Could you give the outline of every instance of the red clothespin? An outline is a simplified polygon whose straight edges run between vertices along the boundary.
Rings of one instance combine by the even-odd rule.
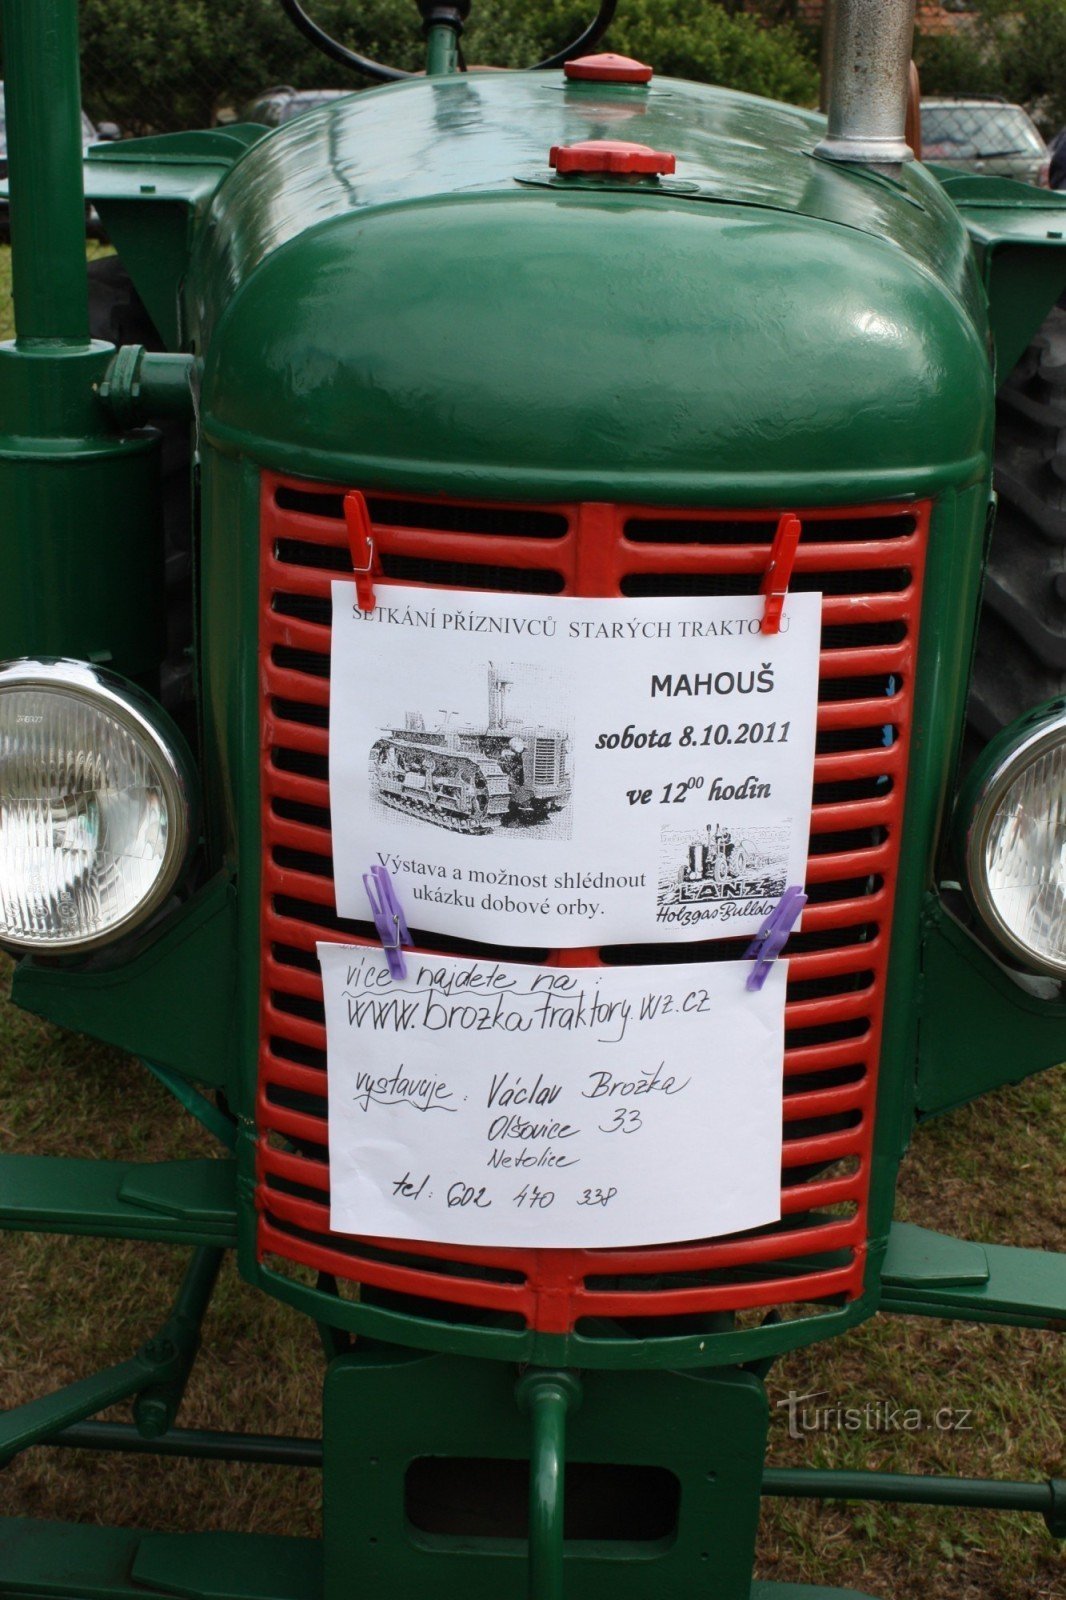
[[[352,563],[356,583],[357,603],[360,611],[371,612],[376,608],[375,581],[381,574],[380,564],[377,558],[371,520],[364,496],[358,491],[351,491],[344,496],[344,511]]]
[[[761,632],[768,635],[779,632],[783,607],[791,579],[802,526],[800,518],[793,514],[785,514],[780,517],[772,543],[769,562],[760,587],[760,592],[766,599],[761,625]]]

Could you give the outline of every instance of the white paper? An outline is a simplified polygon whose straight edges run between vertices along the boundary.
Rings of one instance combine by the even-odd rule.
[[[337,910],[345,918],[369,917],[362,876],[378,862],[390,870],[411,928],[536,949],[754,934],[787,885],[805,881],[812,790],[821,596],[789,594],[779,635],[761,634],[761,598],[594,600],[392,587],[381,590],[373,613],[359,612],[353,583],[333,583],[330,739],[330,789]]]
[[[718,1236],[779,1219],[786,962],[776,962],[760,992],[745,989],[751,965],[741,962],[622,968],[553,968],[408,954],[406,980],[392,980],[382,951],[323,943],[317,946],[323,973],[328,1047],[331,1228],[338,1232],[469,1245],[576,1247],[639,1245]]]

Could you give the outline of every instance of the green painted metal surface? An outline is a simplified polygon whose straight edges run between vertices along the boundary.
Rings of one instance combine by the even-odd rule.
[[[887,1473],[861,1470],[829,1470],[805,1468],[776,1468],[764,1473],[764,1493],[775,1496],[965,1507],[1039,1514],[1045,1518],[1052,1533],[1066,1489],[1066,1480],[1050,1480],[1046,1484]]]
[[[928,1117],[956,1107],[984,1093],[1055,1066],[1066,1059],[1066,1003],[1053,980],[1019,978],[1000,963],[935,896],[927,898],[923,924],[920,1026],[919,1030],[916,1097],[918,1116]]]
[[[718,503],[780,499],[801,476],[817,504],[853,497],[859,461],[866,497],[920,492],[985,476],[991,420],[983,302],[964,228],[933,179],[917,170],[897,187],[811,160],[818,123],[801,112],[674,81],[610,102],[615,135],[630,118],[644,140],[679,153],[679,175],[695,190],[571,189],[538,181],[549,145],[603,132],[603,91],[509,74],[397,84],[300,118],[255,145],[216,190],[192,259],[187,294],[190,327],[205,358],[201,413],[204,434],[218,446],[310,477],[443,492]]]
[[[177,1351],[171,1345],[153,1350],[147,1346],[132,1358],[69,1384],[40,1398],[0,1412],[0,1464],[5,1464],[14,1455],[67,1427],[134,1395],[151,1385],[170,1380],[177,1375],[180,1364]]]
[[[1000,378],[1005,377],[1020,357],[1050,307],[1066,287],[1066,201],[1060,192],[1041,190],[1008,179],[979,176],[934,168],[949,198],[957,206],[970,232],[990,303],[990,315]]]
[[[253,1193],[250,1181],[245,1193],[249,1205],[240,1211],[240,1262],[242,1272],[266,1291],[322,1323],[396,1345],[504,1361],[620,1372],[654,1368],[715,1368],[773,1358],[799,1346],[840,1334],[869,1316],[874,1307],[867,1297],[841,1308],[790,1321],[769,1322],[761,1327],[636,1336],[613,1325],[566,1335],[542,1334],[501,1326],[476,1317],[463,1322],[461,1307],[452,1321],[416,1316],[376,1302],[372,1291],[363,1290],[358,1301],[338,1299],[256,1260]],[[254,1156],[254,1141],[247,1139],[249,1167]]]
[[[7,70],[5,84],[5,115],[11,188],[10,221],[13,246],[12,279],[16,331],[23,349],[36,344],[82,346],[88,342],[88,306],[84,272],[85,205],[81,179],[82,130],[80,100],[77,10],[72,6],[22,5],[16,0],[5,0],[1,12]],[[46,115],[42,115],[38,95],[46,84],[49,97]]]
[[[528,1521],[528,1557],[530,1593],[540,1600],[563,1600],[565,1592],[565,1552],[564,1537],[565,1485],[567,1458],[567,1417],[581,1403],[583,1392],[580,1379],[572,1373],[533,1368],[523,1372],[516,1387],[516,1402],[530,1422]]]
[[[163,648],[162,566],[157,435],[114,436],[93,389],[103,377],[113,347],[105,344],[21,343],[16,340],[0,344],[0,504],[4,505],[5,534],[0,543],[0,648],[4,658],[38,654],[72,657],[102,663],[149,686],[155,681]]]
[[[120,1046],[194,1082],[237,1090],[233,1021],[237,986],[235,949],[236,895],[231,883],[221,875],[137,942],[90,962],[56,964],[24,959],[16,969],[11,990],[15,1003],[58,1024]]]
[[[9,152],[13,303],[16,339],[0,344],[0,501],[5,511],[5,536],[0,542],[0,649],[3,655],[64,654],[111,664],[126,674],[151,682],[160,658],[162,561],[158,522],[157,441],[152,437],[117,439],[111,434],[94,392],[111,347],[89,342],[76,7],[69,5],[23,5],[5,0],[2,12],[7,69],[5,97]]]
[[[920,935],[923,900],[933,877],[938,844],[948,811],[961,740],[979,598],[990,488],[987,483],[939,501],[933,519],[926,567],[903,835],[892,924],[892,944],[884,1016],[870,1200],[867,1282],[873,1294],[878,1292],[880,1266],[893,1215],[898,1164],[910,1138],[914,1120],[914,1064],[917,1052],[921,952]]]
[[[907,1224],[893,1224],[883,1268],[883,1309],[897,1313],[1066,1331],[1066,1254],[991,1244],[974,1245]]]
[[[86,195],[98,211],[110,237],[134,279],[160,335],[171,349],[183,348],[187,336],[181,309],[181,288],[196,227],[214,190],[233,164],[267,131],[255,125],[235,124],[224,129],[182,132],[94,147],[84,167]]]
[[[330,1365],[324,1393],[324,1506],[325,1600],[345,1600],[358,1591],[396,1597],[426,1593],[442,1599],[523,1592],[526,1554],[529,1422],[516,1400],[514,1368],[364,1346]],[[568,1536],[564,1549],[566,1592],[579,1600],[644,1600],[652,1594],[698,1594],[712,1588],[717,1600],[748,1600],[767,1421],[767,1404],[762,1385],[748,1373],[583,1374],[581,1402],[567,1418]],[[452,1531],[444,1531],[427,1499],[427,1482],[442,1485]],[[592,1478],[583,1504],[578,1477],[580,1467],[605,1469]],[[645,1496],[656,1496],[656,1512],[634,1526]],[[548,1588],[529,1591],[536,1600],[559,1592]]]
[[[0,1230],[23,1229],[45,1233],[145,1239],[171,1243],[233,1245],[236,1241],[235,1165],[231,1160],[193,1159],[148,1163],[10,1154],[0,1155]]]
[[[156,1600],[163,1596],[180,1596],[187,1600],[321,1600],[321,1556],[316,1540],[216,1533],[165,1535],[39,1520],[0,1518],[0,1594],[9,1600],[48,1596],[48,1600]]]
[[[162,1596],[179,1596],[186,1600],[323,1600],[320,1547],[311,1540],[217,1534],[143,1535],[136,1531],[0,1518],[0,1594],[9,1600],[157,1600]],[[871,1600],[857,1591],[755,1581],[749,1600]],[[407,1600],[361,1588],[357,1592],[367,1600]]]

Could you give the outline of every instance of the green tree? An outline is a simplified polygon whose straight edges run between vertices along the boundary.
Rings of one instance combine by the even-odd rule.
[[[707,4],[702,0],[623,0],[618,21],[611,31],[612,46],[651,62],[662,73],[713,83],[799,104],[817,104],[819,72],[806,44],[791,26],[765,26],[757,17],[740,12],[731,16],[724,6]]]
[[[111,120],[133,133],[209,125],[223,108],[234,111],[269,86],[363,88],[365,82],[320,54],[294,28],[274,0],[80,0],[85,107],[96,120]],[[807,43],[795,30],[708,0],[623,0],[606,46],[653,61],[657,70],[802,103],[814,103],[818,78]],[[463,43],[467,61],[479,64],[522,67],[550,54],[581,32],[594,10],[595,0],[477,0]],[[327,32],[364,54],[412,71],[422,65],[421,21],[414,0],[305,0],[308,10]]]
[[[1003,0],[975,0],[971,25],[959,33],[939,38],[919,38],[918,52],[923,94],[997,95],[1026,106],[1047,133],[1054,132],[1066,125],[1066,0]]]

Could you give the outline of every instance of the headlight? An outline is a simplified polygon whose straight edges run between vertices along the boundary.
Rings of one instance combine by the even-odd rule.
[[[77,951],[112,940],[145,920],[163,902],[183,865],[190,838],[190,809],[187,761],[180,752],[181,742],[160,711],[137,690],[111,674],[80,662],[21,660],[0,667],[0,941],[27,950]]]
[[[968,885],[978,912],[1005,950],[1027,968],[1060,976],[1066,975],[1066,702],[1057,701],[1034,712],[1003,732],[989,747],[966,789],[961,808],[965,826],[964,849]]]

